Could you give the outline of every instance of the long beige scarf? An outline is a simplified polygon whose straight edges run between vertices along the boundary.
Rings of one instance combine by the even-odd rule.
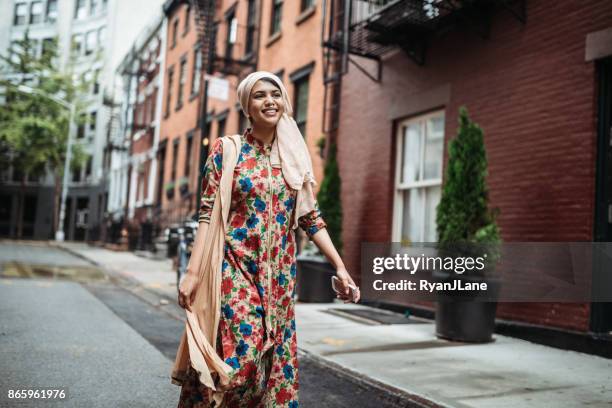
[[[192,312],[185,310],[187,317],[186,326],[180,342],[171,376],[173,384],[182,385],[185,380],[190,361],[193,368],[198,373],[199,381],[210,389],[212,399],[216,401],[218,407],[223,397],[223,392],[230,383],[233,368],[224,362],[216,351],[217,330],[220,317],[221,270],[224,251],[225,235],[230,207],[233,172],[241,145],[240,134],[223,138],[223,152],[222,175],[213,206],[210,222],[204,241],[204,247],[199,272],[199,282],[194,300],[191,306]],[[213,372],[218,375],[218,390],[213,379]]]

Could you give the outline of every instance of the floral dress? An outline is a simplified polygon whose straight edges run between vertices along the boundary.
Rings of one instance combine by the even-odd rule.
[[[225,394],[222,407],[298,407],[298,369],[294,295],[296,279],[296,250],[295,233],[290,224],[295,205],[297,191],[290,188],[284,179],[280,168],[272,168],[270,164],[271,144],[263,144],[247,129],[241,137],[242,145],[233,177],[232,196],[222,267],[221,306],[217,345],[217,352],[234,370],[230,375],[233,388]],[[216,191],[221,179],[222,159],[222,141],[218,138],[213,145],[205,166],[199,221],[209,222]],[[207,397],[206,387],[199,383],[194,371],[190,368],[188,379],[182,387],[178,408],[212,407]],[[315,210],[299,218],[299,226],[310,237],[326,226],[316,202]]]

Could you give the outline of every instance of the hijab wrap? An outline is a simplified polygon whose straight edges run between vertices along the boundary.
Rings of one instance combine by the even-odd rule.
[[[248,107],[251,91],[256,82],[263,78],[267,78],[273,81],[281,91],[284,106],[284,110],[276,126],[275,132],[276,136],[272,144],[270,155],[271,166],[282,169],[283,177],[291,189],[297,190],[296,205],[292,222],[292,228],[297,228],[299,218],[315,209],[314,187],[317,183],[314,177],[311,158],[305,141],[292,115],[293,111],[286,88],[278,76],[266,71],[257,71],[251,73],[240,82],[237,89],[237,94],[244,116],[249,117]]]

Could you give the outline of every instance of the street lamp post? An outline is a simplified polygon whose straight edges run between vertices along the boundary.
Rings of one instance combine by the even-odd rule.
[[[59,219],[57,229],[55,233],[55,241],[64,241],[65,237],[63,229],[68,188],[72,146],[75,128],[75,115],[76,109],[75,104],[66,101],[56,96],[51,95],[31,87],[24,85],[20,85],[16,88],[21,92],[29,94],[37,94],[47,98],[55,102],[69,110],[70,113],[66,157],[64,168]]]
[[[64,223],[69,179],[70,165],[72,153],[72,144],[75,128],[75,104],[70,104],[69,128],[68,132],[67,149],[63,177],[61,198],[60,211],[57,229],[55,235],[55,240],[59,242],[64,242],[65,236],[63,227]]]

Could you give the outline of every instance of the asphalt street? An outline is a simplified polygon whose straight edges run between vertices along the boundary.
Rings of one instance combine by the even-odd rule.
[[[178,307],[156,293],[131,286],[128,281],[107,275],[106,271],[60,249],[37,243],[27,244],[0,241],[0,369],[1,407],[54,407],[175,407],[181,389],[170,383],[169,374],[184,324]],[[394,395],[301,353],[299,357],[300,369],[300,406],[305,407],[399,407],[408,405]],[[59,401],[29,399],[23,400],[8,399],[9,389],[50,388],[66,389],[67,399]]]

